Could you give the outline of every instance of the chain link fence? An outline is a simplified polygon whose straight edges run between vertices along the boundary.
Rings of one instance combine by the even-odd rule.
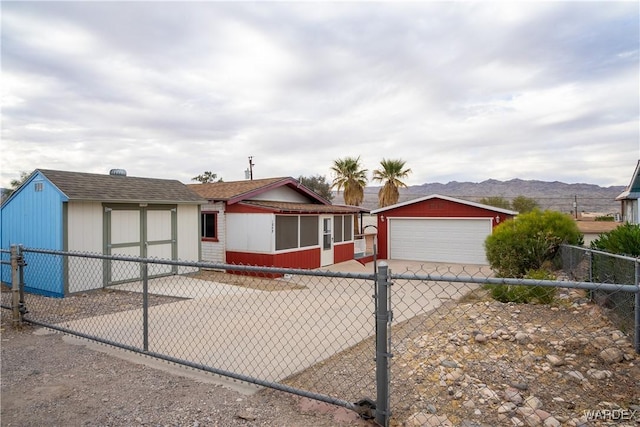
[[[562,273],[556,280],[530,280],[495,278],[488,267],[390,261],[350,265],[350,272],[299,270],[144,259],[23,249],[22,297],[3,285],[2,308],[14,308],[14,301],[19,301],[22,320],[247,382],[297,394],[349,408],[381,425],[433,426],[540,425],[600,425],[597,420],[626,420],[632,426],[640,417],[640,374],[637,309],[619,314],[633,327],[624,329],[607,317],[608,309],[595,303],[597,292],[621,294],[637,302],[639,282],[615,283],[610,275],[607,281]],[[114,285],[96,287],[85,282],[84,290],[59,299],[47,296],[47,283],[36,284],[36,271],[61,272],[67,282],[84,278],[89,282],[100,276]],[[499,286],[514,290],[543,289],[551,302],[514,303],[495,300],[491,293]],[[567,255],[564,269],[570,273],[580,265]],[[3,282],[9,276],[7,257],[3,256]]]
[[[560,254],[563,270],[573,280],[603,283],[614,283],[640,287],[640,259],[612,254],[596,250],[573,246],[563,245],[560,250]],[[600,307],[604,309],[610,319],[621,331],[634,337],[635,343],[639,342],[637,326],[639,319],[640,311],[638,307],[638,293],[633,293],[614,290],[595,289],[589,292],[589,298]]]

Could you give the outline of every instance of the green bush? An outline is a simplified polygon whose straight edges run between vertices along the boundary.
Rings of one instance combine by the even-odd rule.
[[[606,222],[612,222],[616,219],[614,217],[609,215],[604,215],[606,216],[599,216],[595,217],[595,221]]]
[[[565,243],[579,245],[583,244],[583,236],[579,231],[574,220],[567,215],[559,212],[534,210],[501,223],[495,228],[492,235],[488,236],[485,242],[485,246],[487,258],[492,268],[498,277],[506,277],[523,278],[529,271],[542,269],[546,263],[552,262],[561,244]]]
[[[542,304],[550,304],[554,300],[556,293],[556,288],[543,286],[519,285],[488,285],[492,297],[500,302],[527,303],[536,302]],[[544,269],[529,270],[523,278],[538,280],[554,280],[557,278],[552,273]]]
[[[640,256],[640,225],[636,224],[624,223],[613,230],[605,233],[600,234],[598,238],[591,242],[591,248],[617,254],[631,256]]]

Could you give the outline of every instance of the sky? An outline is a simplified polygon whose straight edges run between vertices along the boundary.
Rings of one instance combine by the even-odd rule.
[[[321,175],[332,181],[331,167],[337,158],[358,157],[370,176],[383,159],[403,159],[412,173],[403,181],[408,185],[438,182],[524,179],[627,186],[640,156],[640,117],[639,2],[574,2],[244,2],[1,2],[1,42],[2,96],[0,186],[9,187],[11,181],[38,168],[107,174],[113,168],[125,169],[129,176],[174,179],[187,183],[207,170],[226,181],[244,180],[252,156],[254,178]]]

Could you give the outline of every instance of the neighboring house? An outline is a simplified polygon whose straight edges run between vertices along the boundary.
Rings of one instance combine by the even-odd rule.
[[[517,212],[509,210],[439,195],[430,195],[371,211],[372,215],[377,213],[378,249],[380,259],[397,259],[421,261],[476,264],[487,264],[484,242],[498,224],[517,215]]]
[[[132,177],[128,177],[123,170],[117,169],[108,175],[37,169],[1,206],[0,246],[5,250],[14,244],[21,244],[28,248],[34,248],[169,259],[199,260],[199,221],[200,205],[207,203],[180,181]],[[76,258],[51,257],[35,268],[25,267],[26,291],[57,297],[123,282],[139,280],[141,275],[139,265],[122,261],[105,261],[97,259],[84,259],[79,263]],[[149,276],[178,273],[174,266],[150,265]],[[11,271],[3,265],[2,282],[11,283]]]
[[[262,179],[189,185],[190,189],[209,202],[201,211],[201,254],[203,261],[234,264],[310,269],[354,259],[354,216],[362,210],[352,206],[338,206],[332,204],[291,177],[279,177]]]
[[[622,193],[615,199],[621,202],[622,222],[627,222],[631,224],[640,224],[640,212],[638,199],[640,198],[640,161],[638,161],[633,175],[629,184],[623,193]]]
[[[591,242],[599,237],[601,233],[606,233],[611,231],[618,227],[621,224],[619,222],[607,221],[583,220],[577,220],[576,223],[579,231],[583,234],[584,238],[584,247],[590,247]]]

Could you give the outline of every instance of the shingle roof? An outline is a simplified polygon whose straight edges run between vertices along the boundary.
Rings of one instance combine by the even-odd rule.
[[[277,177],[275,178],[270,178],[250,180],[226,182],[218,182],[202,184],[189,184],[188,187],[202,197],[206,199],[225,201],[244,196],[248,197],[256,191],[265,188],[270,188],[276,186],[275,184],[286,182],[293,179],[286,177]]]
[[[186,185],[176,180],[171,180],[99,174],[37,169],[43,175],[71,200],[101,201],[118,202],[188,203],[204,203],[204,200]]]
[[[331,205],[294,203],[290,202],[264,201],[255,201],[244,201],[242,204],[260,207],[282,213],[337,213],[352,214],[362,211],[358,207]]]

